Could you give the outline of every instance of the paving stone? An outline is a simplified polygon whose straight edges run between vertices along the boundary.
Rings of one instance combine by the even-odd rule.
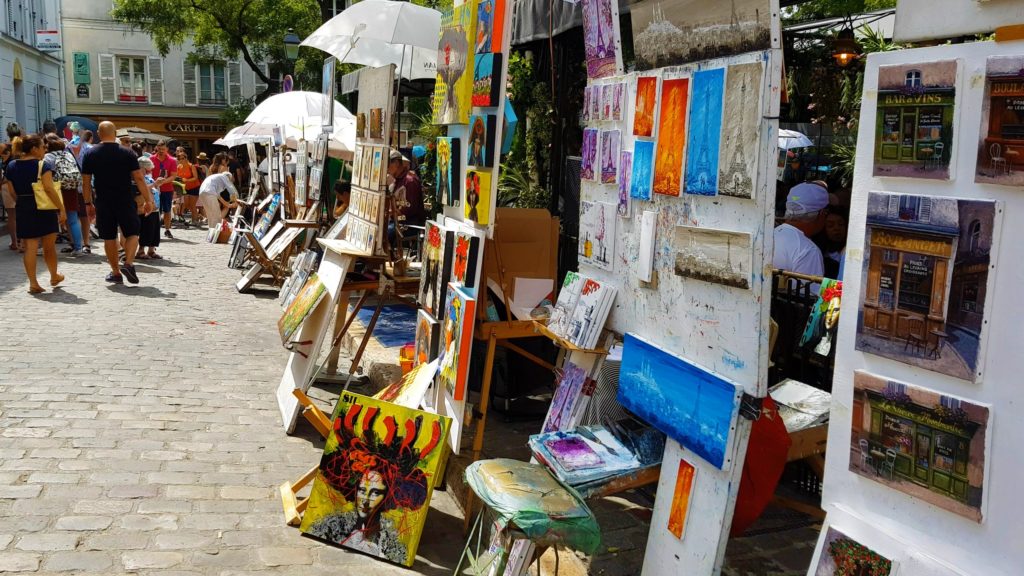
[[[120,526],[129,531],[173,530],[177,528],[178,524],[178,519],[176,515],[170,514],[150,514],[148,515],[128,515],[124,516],[119,519]]]
[[[36,498],[41,492],[43,487],[40,485],[15,485],[13,486],[0,486],[0,499]]]
[[[129,500],[86,500],[75,503],[74,512],[78,514],[115,515],[127,514],[134,506],[133,502]]]
[[[262,488],[246,486],[227,486],[220,489],[220,497],[225,499],[254,500],[260,500],[269,498],[271,494],[271,490],[267,488]]]
[[[0,534],[0,551],[4,550],[14,539],[14,534]]]
[[[112,525],[113,519],[105,516],[84,515],[78,516],[66,516],[58,519],[55,526],[59,530],[86,531],[103,530]]]
[[[0,573],[33,572],[37,570],[39,566],[41,558],[39,554],[16,552],[0,552]]]
[[[182,562],[184,557],[182,553],[175,552],[133,551],[123,553],[121,557],[125,569],[131,570],[153,568],[169,568],[177,565]]]
[[[81,543],[79,548],[83,550],[109,550],[114,551],[143,549],[147,547],[150,541],[150,535],[147,533],[135,532],[116,532],[109,531],[89,536]]]
[[[74,533],[33,533],[21,537],[14,548],[26,551],[46,551],[73,550],[77,547],[78,543],[81,538],[80,534]]]
[[[76,551],[72,552],[57,552],[46,557],[43,566],[44,570],[59,572],[63,571],[86,572],[100,572],[107,571],[114,563],[114,559],[109,553],[98,551]]]
[[[171,533],[160,533],[155,536],[154,543],[157,548],[163,550],[194,550],[206,547],[214,543],[215,539],[211,535],[194,532],[175,532]]]
[[[272,547],[270,548],[261,548],[258,553],[260,561],[265,565],[271,567],[312,564],[314,558],[308,549],[292,547],[290,548]]]
[[[216,491],[214,487],[210,486],[195,486],[171,485],[166,487],[167,498],[174,499],[194,500],[205,499],[213,499],[216,495]]]
[[[128,485],[124,486],[119,486],[111,487],[108,491],[109,498],[124,498],[128,499],[147,498],[152,498],[156,497],[159,491],[159,487],[152,485],[137,485],[133,486]]]

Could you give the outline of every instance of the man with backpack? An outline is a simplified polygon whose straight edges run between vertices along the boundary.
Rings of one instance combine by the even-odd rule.
[[[71,235],[72,245],[61,250],[62,253],[69,253],[74,257],[82,255],[84,234],[89,234],[88,230],[83,230],[79,217],[79,205],[78,190],[81,183],[81,176],[78,165],[73,155],[66,148],[65,141],[55,131],[46,135],[45,142],[47,152],[44,158],[54,166],[53,180],[56,185],[59,181],[60,192],[67,217],[67,227]]]

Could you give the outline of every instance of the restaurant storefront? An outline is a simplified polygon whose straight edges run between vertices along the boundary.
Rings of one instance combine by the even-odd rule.
[[[878,100],[877,131],[875,161],[881,164],[918,163],[924,166],[931,161],[937,166],[945,166],[949,164],[954,110],[954,88],[936,88],[925,88],[922,92],[909,94],[899,90],[879,90]]]
[[[97,122],[107,120],[114,122],[118,128],[137,127],[171,138],[175,144],[183,146],[190,151],[192,158],[201,151],[210,154],[220,148],[214,146],[213,142],[225,135],[227,128],[219,120],[213,119],[181,118],[161,118],[130,116],[94,116]]]
[[[1007,163],[1010,170],[1024,168],[1024,83],[1018,73],[1011,77],[1001,77],[997,75],[989,75],[990,89],[990,108],[987,134],[983,137],[981,156],[986,164],[991,164],[993,151],[997,153]],[[999,147],[992,147],[995,143]]]

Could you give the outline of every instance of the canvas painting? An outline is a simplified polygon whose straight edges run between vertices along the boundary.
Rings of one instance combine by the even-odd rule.
[[[621,135],[619,130],[601,131],[601,143],[600,147],[601,157],[601,182],[605,184],[613,184],[617,182],[618,174],[618,165],[620,160],[619,151],[621,139]]]
[[[616,207],[612,204],[603,202],[581,201],[580,206],[579,239],[578,252],[580,261],[609,271],[613,269],[615,237]]]
[[[593,123],[601,120],[601,86],[595,85],[591,86],[592,90],[592,95],[590,103],[590,119]]]
[[[436,221],[429,220],[425,223],[423,253],[423,261],[420,278],[419,301],[422,307],[429,313],[438,316],[445,301],[448,279],[451,272],[452,252],[453,248],[452,243],[453,232],[442,227]]]
[[[627,332],[623,351],[618,394],[618,400],[625,407],[719,469],[727,470],[732,462],[726,458],[730,449],[742,391],[741,387],[648,342]]]
[[[1024,124],[1024,78],[1020,73],[1024,68],[1024,56],[990,56],[987,61],[985,91],[982,107],[982,114],[975,180],[979,183],[1024,187],[1024,133],[1021,129]]]
[[[443,12],[439,39],[437,69],[438,74],[434,96],[434,122],[440,124],[467,124],[469,119],[473,86],[473,55],[471,39],[475,38],[475,29],[477,14],[475,2],[468,1],[460,5]]]
[[[368,183],[367,188],[374,190],[379,189],[382,177],[384,167],[383,154],[383,148],[379,147],[373,147],[372,152],[372,161],[370,173],[370,179]]]
[[[366,114],[362,112],[357,113],[356,131],[357,137],[362,138],[367,138],[366,129],[367,125],[366,118]]]
[[[836,337],[840,315],[841,303],[843,286],[841,281],[826,278],[820,283],[817,302],[812,308],[803,332],[797,346],[810,348],[815,353],[822,356],[829,356]]]
[[[384,120],[383,119],[383,109],[379,108],[373,108],[370,110],[369,121],[369,130],[371,139],[379,139],[383,137]]]
[[[987,441],[990,407],[921,387],[889,379],[862,371],[854,373],[854,391],[850,470],[864,477],[979,523],[983,521],[982,498],[985,481]]]
[[[950,60],[903,65],[880,66],[878,73],[876,131],[873,175],[881,177],[902,177],[946,180],[950,178],[951,153],[954,139],[955,93],[957,81],[957,61]]]
[[[600,120],[605,121],[611,120],[612,112],[612,104],[614,96],[614,88],[612,84],[605,84],[601,86],[601,116]]]
[[[477,17],[475,50],[476,54],[489,53],[502,53],[505,9],[505,0],[480,0],[477,5]]]
[[[514,142],[518,124],[518,117],[512,104],[511,99],[506,98],[505,102],[504,111],[502,115],[502,139],[500,153],[505,154],[510,153]]]
[[[761,120],[760,100],[763,65],[758,62],[729,66],[726,78],[722,118],[723,124],[721,132],[722,144],[719,160],[719,175],[718,194],[744,198],[753,198],[759,154],[759,127]]]
[[[655,146],[653,142],[636,140],[634,144],[632,173],[630,179],[630,196],[635,199],[646,200],[652,200],[652,182],[654,159]]]
[[[496,116],[492,114],[473,114],[470,119],[470,125],[467,148],[467,165],[477,167],[492,167],[494,162],[494,149],[496,125]]]
[[[461,403],[466,397],[467,378],[475,317],[475,300],[453,283],[449,283],[446,303],[443,316],[440,345],[441,349],[441,359],[439,381],[448,397]]]
[[[995,247],[996,205],[994,201],[872,192],[868,197],[864,254],[866,284],[862,292],[858,318],[856,349],[973,382],[980,374],[988,279],[992,269]]]
[[[416,409],[420,407],[436,373],[438,363],[435,359],[417,365],[398,380],[386,386],[373,396],[373,398],[408,408]]]
[[[581,155],[581,180],[597,181],[597,165],[598,131],[597,129],[588,128],[583,130],[583,137]]]
[[[617,213],[621,218],[630,218],[632,214],[632,209],[630,199],[630,189],[632,166],[632,152],[625,151],[620,153],[619,168],[618,196]]]
[[[691,83],[694,96],[690,111],[686,167],[686,192],[690,194],[707,195],[716,195],[718,190],[718,177],[724,82],[725,72],[723,68],[697,71]]]
[[[814,571],[814,576],[841,576],[852,575],[875,576],[890,576],[893,571],[894,563],[889,559],[849,537],[832,526],[828,526],[818,563]]]
[[[417,310],[417,321],[415,337],[415,344],[414,363],[418,366],[432,361],[438,357],[438,349],[440,324],[430,313],[423,309]]]
[[[659,121],[657,150],[654,175],[654,192],[666,195],[679,196],[682,180],[687,128],[686,115],[689,91],[689,78],[663,80]]]
[[[583,393],[583,389],[587,379],[586,371],[569,361],[566,361],[559,375],[557,386],[542,429],[543,433],[567,429],[574,409]]]
[[[615,288],[606,282],[602,282],[589,278],[584,278],[580,290],[580,296],[573,311],[569,328],[563,337],[580,348],[591,349],[596,345],[608,314],[616,292]]]
[[[477,236],[470,233],[457,230],[454,234],[455,247],[454,251],[451,281],[459,284],[471,296],[475,294],[477,270],[480,259],[481,239]]]
[[[642,76],[637,78],[637,87],[635,101],[635,111],[633,127],[633,134],[638,137],[653,137],[655,125],[658,84],[658,76]]]
[[[771,2],[763,0],[643,0],[630,8],[637,70],[647,70],[702,60],[714,59],[747,52],[764,50],[772,47],[771,32]]]
[[[443,205],[450,206],[459,206],[461,202],[461,187],[459,183],[459,164],[461,160],[461,152],[460,139],[456,137],[438,137],[437,141],[436,154],[437,178],[437,195]]]
[[[361,187],[369,189],[373,171],[372,167],[374,154],[374,147],[365,145],[362,148],[362,156],[363,168],[361,171],[361,180],[359,184]]]
[[[584,99],[581,114],[581,125],[586,123],[591,120],[591,116],[590,112],[591,108],[591,100],[593,97],[594,87],[589,85],[584,88]]]
[[[683,538],[696,472],[696,468],[684,459],[680,459],[670,512],[667,528],[678,540]]]
[[[752,265],[752,244],[750,234],[722,230],[684,226],[675,226],[674,247],[675,252],[674,269],[676,275],[729,286],[746,289],[750,288],[750,278],[753,272]]]
[[[299,292],[278,321],[278,326],[282,344],[288,347],[292,336],[297,333],[304,320],[310,315],[327,293],[326,288],[316,273],[312,273]]]
[[[620,82],[613,85],[612,113],[611,120],[618,122],[622,120],[624,115],[625,87],[625,83]]]
[[[472,98],[472,106],[477,107],[492,107],[498,105],[500,80],[502,68],[502,54],[488,54],[479,54],[474,57],[474,78]]]
[[[488,225],[490,221],[490,211],[492,187],[491,179],[492,173],[488,170],[467,170],[464,210],[464,216],[467,220],[480,225]]]
[[[350,392],[342,392],[332,415],[333,428],[326,440],[323,457],[316,475],[300,528],[303,533],[324,541],[409,567],[414,564],[417,549],[425,524],[436,476],[443,467],[447,454],[444,439],[449,432],[450,418],[404,407]]]
[[[353,151],[353,157],[351,177],[350,182],[355,186],[359,186],[359,182],[361,181],[361,172],[363,168],[363,165],[361,161],[363,145],[359,144],[356,144]]]
[[[556,301],[551,313],[547,326],[549,330],[556,334],[564,337],[568,332],[571,322],[573,311],[579,299],[584,277],[573,271],[568,271],[559,290]]]
[[[582,5],[584,42],[588,77],[594,79],[618,75],[622,73],[622,64],[619,26],[618,3],[611,0],[583,0]]]

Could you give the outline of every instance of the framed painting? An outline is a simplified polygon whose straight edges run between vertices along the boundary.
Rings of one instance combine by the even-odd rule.
[[[622,74],[622,61],[619,26],[618,3],[612,0],[582,0],[584,43],[588,78],[603,78]]]
[[[490,211],[492,188],[492,173],[488,170],[467,170],[464,209],[464,215],[465,219],[480,225],[488,225],[490,221]]]
[[[719,162],[725,70],[724,68],[697,71],[692,78],[693,102],[690,108],[689,129],[687,147],[685,193],[710,196],[717,195],[718,185]]]
[[[829,525],[825,534],[817,565],[814,567],[813,576],[843,576],[857,574],[867,576],[889,576],[894,573],[895,563],[890,559],[851,538],[833,526]]]
[[[594,128],[588,128],[583,130],[583,137],[581,153],[581,180],[597,181],[598,177],[597,160],[598,139],[599,131]]]
[[[752,272],[752,242],[750,234],[716,229],[685,226],[676,226],[673,247],[675,252],[674,267],[675,275],[740,288],[749,289]]]
[[[475,316],[475,306],[476,300],[467,294],[459,286],[449,282],[442,323],[440,346],[440,372],[438,376],[440,387],[448,397],[457,402],[464,402],[466,398],[466,388]]]
[[[477,107],[490,107],[497,106],[499,99],[499,90],[502,67],[502,54],[477,54],[474,59],[474,78],[472,98],[472,106]]]
[[[299,292],[278,321],[279,334],[283,345],[288,347],[292,337],[299,329],[303,322],[322,300],[327,293],[326,288],[316,273],[312,273]]]
[[[496,116],[492,114],[473,114],[470,119],[467,149],[467,165],[475,167],[492,167],[494,163],[494,149],[496,126]]]
[[[1024,124],[1024,86],[1021,82],[1020,70],[1024,70],[1024,56],[991,56],[987,60],[981,124],[975,178],[977,183],[1024,187],[1024,136],[1018,128]]]
[[[461,187],[459,183],[459,178],[461,155],[460,139],[456,137],[437,137],[436,155],[437,177],[437,195],[443,205],[457,207],[461,202]]]
[[[672,196],[678,196],[680,192],[686,144],[686,114],[689,92],[689,78],[663,80],[658,131],[659,136],[654,169],[654,193]]]
[[[423,254],[423,261],[420,279],[419,302],[424,309],[433,315],[439,315],[446,300],[446,292],[451,271],[453,248],[453,231],[440,226],[436,221],[428,220],[425,224]]]
[[[762,62],[754,62],[729,66],[726,77],[722,118],[723,122],[721,133],[722,142],[719,163],[718,193],[739,198],[753,198],[760,147],[759,143],[761,84],[764,68]]]
[[[440,323],[429,313],[425,310],[421,309],[417,311],[417,320],[415,340],[415,346],[414,365],[418,365],[430,362],[437,358],[440,329]]]
[[[619,154],[620,150],[621,134],[619,130],[601,131],[601,144],[600,148],[601,156],[601,182],[604,184],[616,184],[618,177],[618,171],[620,159]]]
[[[473,86],[472,74],[474,57],[473,46],[477,17],[476,2],[469,1],[442,13],[438,53],[437,71],[438,75],[434,96],[434,122],[440,124],[466,124],[469,119]]]
[[[633,136],[649,138],[654,136],[657,103],[658,85],[658,76],[639,76],[637,80],[637,86],[635,100],[635,111],[633,127]]]
[[[636,140],[634,144],[632,171],[630,179],[630,196],[635,199],[646,200],[652,200],[652,178],[655,146],[653,142]]]
[[[454,234],[455,249],[454,250],[451,281],[458,284],[469,294],[475,297],[478,264],[480,261],[481,238],[466,231],[456,230]]]

